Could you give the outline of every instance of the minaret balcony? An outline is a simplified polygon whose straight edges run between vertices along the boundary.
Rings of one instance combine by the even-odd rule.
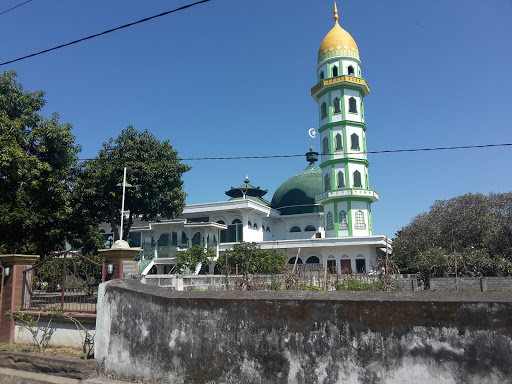
[[[315,199],[316,202],[322,202],[327,200],[343,198],[362,198],[370,200],[371,202],[375,202],[379,200],[379,196],[375,191],[366,189],[359,189],[347,189],[327,191],[323,193],[316,196]]]
[[[366,96],[370,93],[369,87],[365,80],[365,79],[352,76],[345,75],[341,76],[325,79],[321,81],[311,89],[311,94],[314,99],[318,102],[319,95],[323,93],[326,89],[337,86],[342,85],[353,87],[359,89],[362,93],[364,98]]]

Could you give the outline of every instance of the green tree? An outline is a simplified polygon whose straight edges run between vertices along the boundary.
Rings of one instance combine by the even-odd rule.
[[[182,175],[191,168],[187,165],[180,163],[177,152],[173,149],[168,140],[161,142],[148,131],[140,132],[129,125],[118,138],[110,140],[104,144],[97,157],[84,162],[77,183],[77,189],[80,196],[80,205],[93,218],[96,223],[106,222],[110,223],[115,240],[119,239],[119,228],[121,209],[122,190],[120,186],[123,175],[123,168],[127,166],[127,182],[132,186],[126,190],[125,208],[129,213],[123,229],[123,237],[125,241],[135,218],[139,218],[144,221],[148,221],[162,218],[172,218],[180,215],[184,207],[186,194],[183,190]]]
[[[286,263],[286,259],[283,254],[273,250],[271,251],[261,249],[260,246],[253,242],[252,243],[242,242],[234,245],[232,250],[227,251],[225,255],[220,256],[217,262],[217,266],[221,269],[227,265],[230,271],[234,271],[237,264],[239,273],[245,276],[252,274],[275,274],[280,273],[285,269]]]
[[[63,246],[66,239],[77,239],[79,233],[83,233],[85,224],[78,219],[72,203],[72,191],[73,169],[77,164],[80,147],[75,144],[75,137],[71,134],[72,125],[60,123],[58,114],[54,113],[50,119],[45,118],[39,113],[45,104],[44,91],[31,92],[24,90],[22,85],[16,82],[17,74],[13,71],[6,71],[0,77],[0,253],[35,253],[43,256]]]
[[[176,261],[175,268],[177,273],[183,273],[189,271],[194,272],[199,264],[202,264],[200,273],[206,272],[208,266],[215,256],[215,250],[209,247],[205,248],[198,245],[194,245],[186,251],[177,253],[176,257]]]
[[[393,253],[396,261],[402,269],[421,272],[426,276],[439,276],[455,273],[455,264],[458,263],[457,272],[463,275],[499,275],[506,274],[512,261],[512,193],[486,195],[479,194],[469,194],[442,201],[437,201],[433,204],[428,213],[422,213],[414,218],[408,225],[397,232],[396,237],[393,241]]]

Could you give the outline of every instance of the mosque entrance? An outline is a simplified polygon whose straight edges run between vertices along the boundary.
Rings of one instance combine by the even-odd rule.
[[[341,268],[342,274],[351,274],[351,261],[349,260],[341,260]]]

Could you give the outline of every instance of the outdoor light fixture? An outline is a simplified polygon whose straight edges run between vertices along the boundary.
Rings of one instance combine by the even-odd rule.
[[[5,267],[4,270],[4,276],[6,277],[10,276],[10,273],[11,267]]]
[[[107,273],[111,275],[112,273],[113,275],[114,269],[114,265],[112,264],[108,264],[107,269]]]

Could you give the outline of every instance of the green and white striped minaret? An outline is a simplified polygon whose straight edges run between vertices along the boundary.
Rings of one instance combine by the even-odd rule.
[[[353,38],[338,23],[338,15],[335,3],[334,8],[335,25],[324,39],[320,47],[317,66],[318,82],[312,89],[311,93],[319,107],[319,122],[320,144],[322,154],[320,167],[323,173],[323,193],[316,197],[316,201],[324,206],[325,227],[326,237],[343,237],[372,236],[371,202],[378,201],[378,194],[369,188],[368,163],[366,152],[366,131],[363,98],[369,94],[369,88],[361,73],[361,65],[358,48]]]

